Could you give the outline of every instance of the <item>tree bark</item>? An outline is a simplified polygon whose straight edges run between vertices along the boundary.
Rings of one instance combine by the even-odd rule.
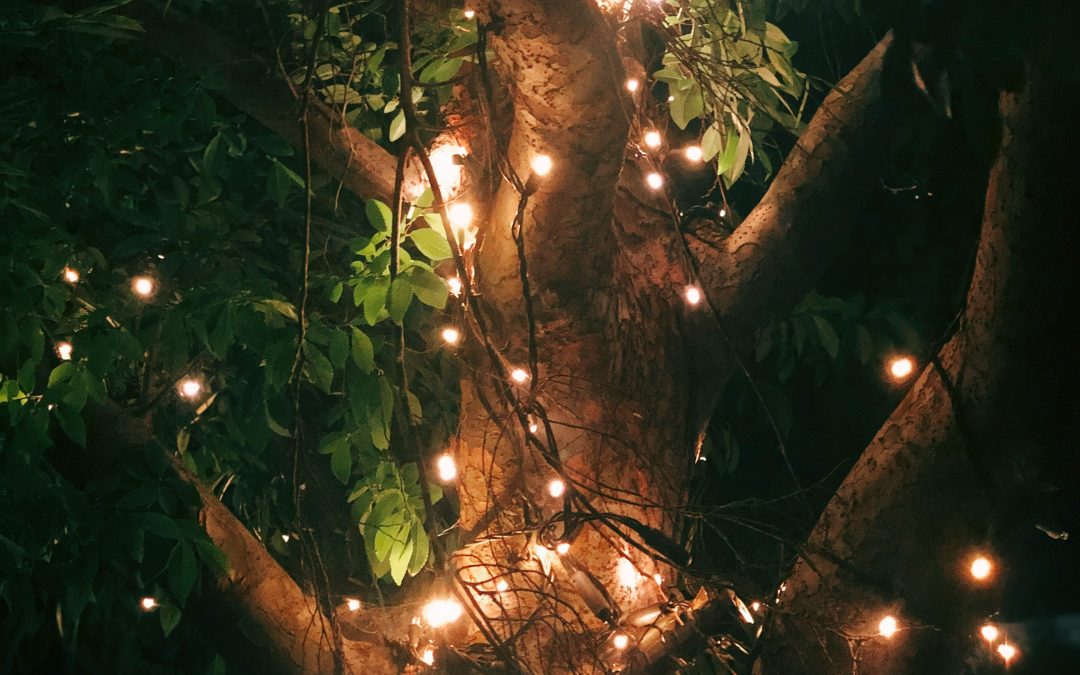
[[[758,673],[853,672],[860,667],[872,673],[957,672],[966,656],[988,653],[976,630],[996,607],[1007,572],[1003,563],[988,584],[972,581],[967,567],[978,552],[994,557],[995,543],[1016,527],[1030,527],[1041,497],[1054,490],[1076,488],[1075,421],[1080,413],[1076,396],[1067,395],[1080,373],[1073,337],[1080,290],[1073,261],[1080,241],[1076,225],[1079,140],[1072,126],[1080,95],[1075,75],[1062,69],[1054,54],[1065,29],[1048,26],[1030,55],[1027,81],[1022,92],[1001,95],[1002,141],[989,181],[976,266],[958,332],[940,352],[940,366],[929,365],[855,465],[819,520],[779,599]],[[898,617],[902,630],[890,640],[877,636],[877,622],[888,613]],[[862,640],[855,665],[851,646]]]

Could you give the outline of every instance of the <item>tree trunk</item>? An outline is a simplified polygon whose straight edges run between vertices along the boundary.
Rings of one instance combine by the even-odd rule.
[[[927,366],[903,402],[882,427],[821,516],[775,607],[773,623],[757,673],[864,672],[880,673],[957,672],[964,664],[994,656],[978,636],[978,628],[997,607],[1008,570],[994,548],[1013,528],[1030,527],[1043,495],[1076,485],[1075,421],[1080,414],[1077,397],[1068,394],[1080,372],[1075,354],[1075,314],[1080,296],[1074,262],[1080,239],[1076,226],[1079,143],[1073,121],[1080,99],[1076,77],[1056,61],[1065,28],[1047,28],[1030,56],[1024,90],[1000,96],[1003,138],[989,181],[975,271],[958,332],[940,352],[939,363]],[[991,579],[979,583],[968,573],[970,561],[981,552],[999,563]],[[878,621],[891,613],[902,628],[891,640],[878,635]]]

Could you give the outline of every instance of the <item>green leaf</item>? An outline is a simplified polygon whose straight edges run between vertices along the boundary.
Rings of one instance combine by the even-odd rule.
[[[402,137],[406,130],[406,118],[403,110],[399,110],[398,112],[390,123],[388,133],[388,140],[392,142],[396,141]]]
[[[151,512],[145,512],[132,515],[133,520],[138,527],[146,532],[153,534],[159,537],[170,539],[180,539],[181,535],[178,527],[174,519],[159,513]]]
[[[373,280],[366,292],[363,299],[365,319],[369,325],[375,325],[381,312],[382,312],[386,305],[387,294],[390,286],[390,281],[388,277],[382,277]]]
[[[219,151],[221,138],[220,134],[214,137],[207,145],[204,151],[202,159],[202,173],[207,176],[215,176],[220,172],[221,168],[219,161]]]
[[[814,315],[813,319],[818,331],[822,346],[829,355],[831,359],[835,361],[838,355],[840,340],[836,331],[829,321],[823,317],[818,315]]]
[[[64,433],[73,441],[81,447],[86,447],[86,429],[84,421],[80,414],[66,404],[59,404],[55,409],[55,413],[60,426]]]
[[[328,358],[310,342],[304,341],[303,352],[305,357],[303,370],[308,380],[325,393],[331,393],[333,377],[333,368]]]
[[[374,349],[370,339],[365,333],[354,327],[352,329],[352,347],[351,352],[354,363],[365,373],[370,373],[374,366]]]
[[[411,302],[412,296],[412,285],[407,276],[403,275],[399,275],[394,280],[390,288],[389,313],[392,320],[396,323],[400,323],[404,316]]]
[[[445,235],[442,231],[428,227],[412,231],[409,236],[419,252],[434,262],[450,258],[453,254]]]
[[[344,364],[349,355],[350,348],[348,335],[343,331],[339,330],[335,330],[331,333],[328,351],[330,361],[335,368],[341,368]]]
[[[197,575],[197,565],[195,556],[190,546],[182,542],[178,542],[169,560],[167,577],[169,586],[181,606],[186,600],[195,583]]]
[[[429,557],[430,550],[429,539],[424,528],[419,521],[413,529],[414,542],[411,559],[408,568],[408,572],[410,576],[414,576],[422,570]]]
[[[709,162],[718,154],[721,149],[723,144],[723,140],[720,132],[714,123],[707,128],[702,137],[701,146],[703,154],[703,161]]]
[[[161,627],[164,635],[167,637],[179,623],[181,616],[181,610],[173,605],[168,603],[162,605],[159,609],[158,614]]]
[[[350,443],[346,442],[343,447],[337,447],[331,456],[330,464],[333,475],[343,484],[348,484],[351,474],[353,460]]]
[[[369,199],[365,204],[365,216],[374,229],[381,232],[390,232],[392,220],[392,210],[384,203],[375,199]]]
[[[394,542],[389,553],[388,559],[391,577],[395,584],[400,585],[404,579],[410,563],[415,544],[411,531],[414,527],[412,523],[408,523],[404,531],[409,535],[399,534],[399,539]]]
[[[412,291],[421,302],[433,308],[440,309],[445,307],[449,292],[445,281],[429,269],[425,267],[416,266],[409,269],[409,274],[412,285]]]
[[[322,437],[319,444],[318,452],[321,454],[334,454],[342,448],[347,448],[350,446],[349,435],[343,432],[333,432]]]

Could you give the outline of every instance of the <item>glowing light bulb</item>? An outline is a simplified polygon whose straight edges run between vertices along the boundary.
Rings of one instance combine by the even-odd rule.
[[[632,93],[637,92],[640,86],[639,80],[635,78],[630,78],[625,81],[625,86],[628,91]]]
[[[351,612],[355,612],[359,610],[361,606],[361,602],[355,598],[347,598],[346,603],[347,609]]]
[[[751,603],[751,607],[752,611],[756,612],[760,611],[761,606],[761,602],[755,601]]]
[[[970,572],[973,578],[977,580],[984,580],[988,578],[992,571],[992,563],[986,557],[980,556],[973,560],[970,567]]]
[[[156,289],[156,285],[153,279],[147,276],[137,276],[132,279],[131,286],[133,293],[145,299],[151,297],[154,293]]]
[[[995,642],[999,636],[999,630],[994,624],[986,624],[981,627],[980,632],[982,638],[988,642]]]
[[[1001,643],[997,648],[998,653],[1007,665],[1017,654],[1017,649],[1012,645],[1008,643]]]
[[[420,656],[420,660],[424,663],[430,666],[434,665],[434,651],[432,647],[428,646],[422,652]]]
[[[450,206],[448,210],[448,214],[452,227],[456,230],[462,230],[471,224],[474,215],[472,207],[468,204],[463,202],[459,202]]]
[[[183,379],[179,385],[179,391],[182,397],[189,399],[194,399],[198,397],[202,391],[202,384],[196,379],[191,377]]]
[[[613,638],[613,646],[619,650],[623,650],[627,648],[629,644],[629,638],[626,634],[622,633],[616,633]]]
[[[462,283],[460,279],[456,277],[451,277],[446,280],[447,285],[450,293],[456,297],[461,295],[462,287]]]
[[[496,584],[496,591],[500,593],[506,592],[509,587],[507,580],[499,580]]]
[[[470,20],[474,18],[475,16],[475,11],[470,9],[466,9],[468,10],[464,10],[463,14],[465,18]]]
[[[629,588],[637,586],[640,580],[640,575],[630,559],[624,557],[620,557],[617,566],[617,577],[620,585]]]
[[[899,630],[898,621],[891,615],[883,618],[878,624],[878,628],[880,635],[886,638],[890,638]]]
[[[567,554],[570,548],[570,544],[566,542],[560,542],[556,547],[556,552],[561,555]]]
[[[646,182],[649,187],[654,190],[660,189],[664,183],[663,177],[658,172],[650,172],[646,177]]]
[[[688,304],[694,306],[699,305],[703,298],[703,295],[700,289],[695,286],[687,286],[684,291],[684,296]]]
[[[530,419],[528,426],[529,432],[535,434],[538,430],[538,424],[534,421]]]
[[[66,361],[71,360],[73,351],[73,346],[70,342],[62,341],[55,345],[56,352],[60,359]]]
[[[703,151],[701,147],[697,145],[689,145],[684,150],[684,154],[687,159],[692,162],[700,162],[703,158]]]
[[[282,534],[281,537],[284,543],[288,543],[291,539],[291,535],[287,534]]]
[[[437,459],[436,466],[440,480],[444,482],[449,482],[454,480],[457,475],[457,470],[455,460],[448,454],[443,454]]]
[[[461,159],[467,154],[465,148],[452,144],[444,144],[432,150],[429,157],[431,163],[441,190],[445,194],[452,194],[460,185],[462,172]]]
[[[662,137],[658,130],[650,129],[643,134],[643,140],[646,146],[653,149],[659,148],[662,143]]]
[[[656,572],[653,576],[653,578],[654,582],[659,586],[663,587],[663,579],[661,574]]]
[[[540,177],[545,177],[550,173],[553,167],[553,161],[550,156],[543,154],[538,154],[531,159],[531,167],[534,174]]]
[[[149,596],[145,596],[140,600],[140,604],[141,608],[145,611],[150,611],[154,609],[159,605],[155,598]]]
[[[529,377],[528,373],[524,370],[520,368],[516,368],[511,371],[510,376],[515,383],[522,384],[527,381]]]
[[[422,614],[424,621],[433,628],[438,628],[457,621],[461,616],[463,612],[463,608],[460,603],[451,598],[442,598],[433,600],[427,603],[422,610]]]
[[[557,498],[564,495],[566,488],[565,483],[559,479],[554,479],[548,485],[548,491],[551,496]]]
[[[460,340],[460,333],[455,327],[446,327],[441,332],[442,339],[449,345],[456,345]]]
[[[62,274],[64,281],[69,284],[74,285],[78,283],[80,279],[80,273],[76,269],[69,267],[64,267]]]
[[[912,359],[908,357],[900,357],[894,359],[889,363],[888,370],[892,378],[899,381],[908,378],[914,371],[914,363]]]

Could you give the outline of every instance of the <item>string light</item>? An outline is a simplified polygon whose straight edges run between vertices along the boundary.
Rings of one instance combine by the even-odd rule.
[[[657,586],[663,586],[663,579],[661,574],[660,573],[656,573],[653,575],[653,579]]]
[[[141,608],[145,611],[151,611],[155,609],[158,605],[156,599],[150,596],[145,596],[140,600],[140,604]]]
[[[145,299],[151,297],[154,293],[156,289],[156,285],[153,279],[148,276],[135,276],[131,282],[131,288],[133,293]]]
[[[995,642],[998,638],[1000,634],[999,630],[994,624],[986,624],[981,627],[980,632],[983,639],[991,643]]]
[[[505,580],[499,580],[496,584],[496,591],[500,593],[504,593],[508,590],[509,586],[508,582]]]
[[[912,359],[908,357],[899,357],[894,359],[889,363],[888,368],[889,373],[894,380],[901,381],[910,376],[914,371],[914,363]]]
[[[446,279],[446,282],[450,293],[456,297],[460,296],[462,289],[462,282],[457,276]]]
[[[751,607],[752,611],[756,612],[760,611],[761,606],[761,602],[755,601],[751,603]]]
[[[899,630],[898,621],[892,616],[890,615],[883,618],[878,624],[878,628],[880,635],[886,638],[890,638]]]
[[[64,281],[69,284],[74,285],[78,283],[80,279],[80,275],[79,271],[66,265],[63,269],[62,274]]]
[[[449,345],[457,345],[460,339],[460,333],[455,327],[446,327],[441,332],[442,339]]]
[[[421,661],[431,667],[434,663],[434,651],[431,646],[427,646],[422,652],[420,656]]]
[[[191,400],[195,399],[202,393],[202,385],[196,378],[188,377],[181,381],[179,385],[179,392],[182,397]]]
[[[997,646],[997,651],[1007,665],[1017,654],[1017,649],[1011,644],[1004,642]]]
[[[292,536],[286,533],[281,535],[281,539],[282,539],[284,543],[288,543]]]
[[[623,650],[627,648],[629,644],[629,638],[626,634],[622,633],[616,633],[613,638],[613,646],[618,650]]]
[[[458,202],[448,208],[448,213],[451,224],[451,226],[457,230],[462,230],[471,224],[474,215],[472,207],[468,203]]]
[[[437,459],[436,466],[440,480],[444,482],[449,482],[454,480],[457,475],[457,468],[454,459],[448,454],[443,454]]]
[[[567,542],[560,542],[556,547],[556,552],[561,555],[567,554],[570,548],[570,544]]]
[[[361,602],[355,598],[347,598],[346,603],[347,609],[351,612],[355,612],[359,610],[361,606]]]
[[[631,560],[624,556],[621,556],[617,564],[617,575],[620,585],[629,588],[637,586],[640,581],[640,575]]]
[[[689,145],[684,150],[684,154],[687,159],[692,162],[700,162],[703,158],[703,151],[701,147],[697,145]]]
[[[654,149],[659,148],[662,143],[662,138],[660,132],[654,129],[647,130],[643,137],[644,142],[647,147]]]
[[[630,78],[625,81],[625,86],[628,91],[632,93],[637,92],[640,86],[639,80],[635,78]]]
[[[55,345],[56,352],[60,359],[66,361],[71,360],[73,351],[73,346],[70,342],[62,341]]]
[[[972,561],[970,568],[970,572],[973,578],[977,580],[984,580],[988,578],[992,571],[992,564],[989,559],[983,556],[979,556]]]
[[[454,622],[460,618],[463,612],[463,608],[460,603],[451,598],[442,598],[433,600],[427,603],[422,610],[422,615],[425,622],[433,628],[439,628]]]
[[[461,181],[462,167],[460,163],[463,157],[467,155],[465,148],[452,144],[444,144],[432,150],[428,156],[441,189],[446,194],[454,192],[459,186]]]
[[[553,497],[557,498],[563,496],[566,488],[565,483],[559,479],[553,479],[548,485],[548,493]]]
[[[466,9],[468,10],[464,10],[463,14],[465,18],[470,20],[474,18],[475,16],[475,11],[470,9]]]
[[[699,305],[703,298],[703,295],[700,289],[695,286],[687,286],[684,291],[684,296],[688,304],[694,306]]]
[[[658,172],[650,172],[646,177],[646,182],[649,187],[654,190],[660,189],[663,185],[663,178]]]
[[[529,432],[535,434],[538,430],[538,424],[530,417],[528,422],[528,426]]]
[[[528,373],[524,370],[520,368],[516,368],[511,371],[510,376],[512,380],[516,383],[521,384],[525,383],[529,378]]]
[[[550,156],[543,154],[538,154],[531,159],[531,167],[534,174],[540,177],[546,177],[551,171],[553,167],[553,161]]]

